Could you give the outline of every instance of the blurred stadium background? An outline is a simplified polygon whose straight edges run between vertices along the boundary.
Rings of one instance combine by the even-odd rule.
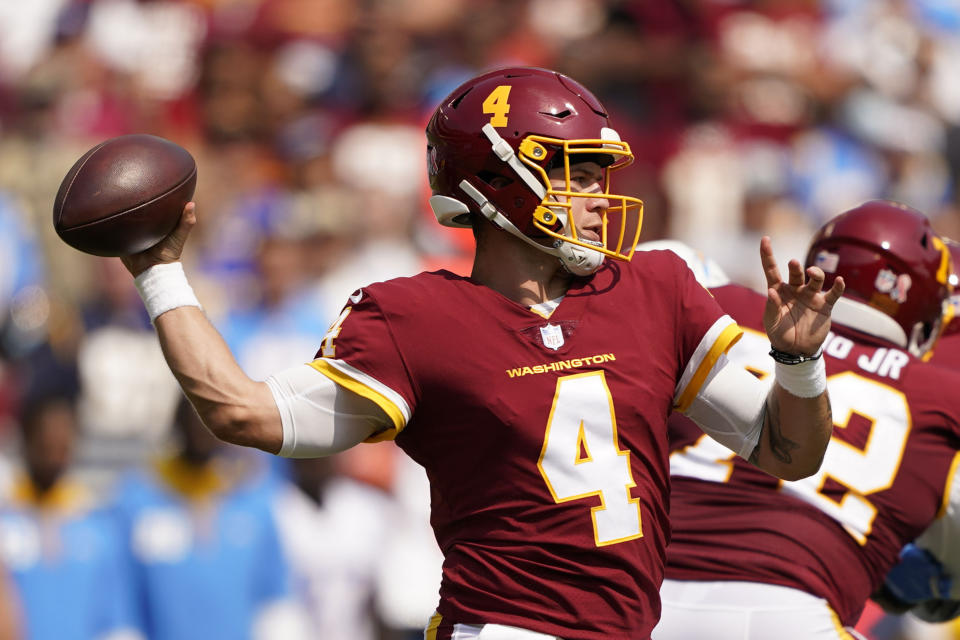
[[[760,235],[770,234],[779,258],[803,257],[809,235],[827,218],[872,196],[896,199],[928,213],[940,233],[960,239],[960,0],[28,0],[1,0],[0,16],[0,491],[9,498],[1,503],[0,550],[22,609],[45,606],[44,595],[65,575],[75,594],[87,587],[55,550],[67,546],[64,524],[93,508],[118,516],[133,563],[146,575],[161,561],[180,571],[145,597],[163,600],[192,581],[240,581],[202,559],[216,554],[225,567],[248,561],[216,536],[196,533],[244,487],[262,487],[284,558],[271,565],[288,580],[271,595],[239,605],[251,623],[235,635],[216,625],[196,637],[337,638],[368,640],[416,637],[435,604],[439,554],[428,528],[425,479],[388,444],[371,446],[304,468],[245,452],[217,449],[213,455],[243,469],[198,497],[176,479],[195,477],[159,463],[191,450],[176,384],[167,370],[139,299],[118,261],[82,255],[58,241],[51,224],[52,201],[63,174],[86,149],[108,137],[137,132],[166,136],[189,149],[198,160],[198,226],[188,247],[187,268],[206,310],[252,377],[308,360],[351,290],[369,282],[441,267],[462,273],[469,269],[471,235],[437,227],[426,204],[423,127],[438,100],[475,72],[504,64],[547,66],[565,72],[596,91],[637,158],[617,189],[646,201],[643,239],[678,238],[715,260],[737,281],[760,288],[763,279],[754,257]],[[24,460],[47,461],[94,498],[56,502],[24,491]],[[868,615],[876,640],[960,638],[958,629]],[[35,409],[53,404],[66,399],[73,422],[60,437],[36,438]],[[138,470],[176,498],[158,505],[127,495],[130,469]],[[149,637],[187,638],[170,620],[145,633]],[[107,637],[118,629],[108,626],[70,637]],[[172,602],[167,617],[186,616],[186,602]],[[300,613],[288,616],[272,605],[281,600]],[[216,618],[213,604],[189,616]],[[27,637],[66,637],[46,634],[33,625]]]

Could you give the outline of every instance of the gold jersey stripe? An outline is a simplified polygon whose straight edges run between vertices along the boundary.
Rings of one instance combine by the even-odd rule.
[[[725,353],[742,337],[742,331],[736,323],[732,323],[723,330],[701,362],[680,398],[675,409],[682,413],[688,409],[696,396],[709,373],[719,358],[721,354]]]
[[[953,489],[953,484],[954,478],[960,464],[960,453],[956,453],[951,463],[947,477],[947,481],[943,492],[941,504],[936,517],[939,518],[945,515],[949,505],[951,493]]]
[[[442,621],[442,615],[436,612],[431,617],[426,627],[424,636],[425,640],[436,640],[438,633],[438,628]]]
[[[319,358],[309,363],[309,365],[341,386],[359,395],[372,401],[380,407],[393,423],[393,429],[375,434],[365,441],[369,442],[376,442],[393,438],[402,431],[406,424],[402,411],[391,401],[381,393],[361,383],[340,371],[324,358]]]
[[[828,604],[828,608],[831,619],[838,633],[838,638],[841,640],[856,640],[856,637],[854,636],[846,629],[833,609]]]

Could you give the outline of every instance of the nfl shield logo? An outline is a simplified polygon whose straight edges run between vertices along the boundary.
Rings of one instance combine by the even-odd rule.
[[[889,294],[894,289],[897,284],[897,276],[891,270],[885,269],[881,269],[877,274],[874,285],[876,290],[885,294]]]
[[[543,343],[547,347],[557,351],[564,343],[564,338],[561,326],[557,325],[548,324],[540,328],[540,331]]]
[[[820,267],[825,273],[835,273],[837,269],[839,260],[839,256],[838,254],[825,251],[820,251],[815,258],[815,265]]]

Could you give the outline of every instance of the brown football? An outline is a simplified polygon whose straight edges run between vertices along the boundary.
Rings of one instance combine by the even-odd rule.
[[[195,160],[186,149],[164,138],[143,134],[131,134],[108,139],[86,152],[70,169],[60,185],[53,208],[53,221],[56,232],[65,243],[85,253],[102,256],[125,256],[148,249],[169,234],[176,225],[186,204],[191,200],[196,185],[197,171]]]

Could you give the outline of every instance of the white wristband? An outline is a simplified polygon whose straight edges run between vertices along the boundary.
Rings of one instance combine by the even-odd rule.
[[[177,262],[157,264],[145,270],[135,278],[134,283],[143,301],[152,323],[160,314],[175,308],[185,306],[194,306],[202,308],[192,288],[187,281],[181,262]]]
[[[818,396],[826,390],[826,371],[823,356],[816,359],[797,364],[789,364],[775,363],[775,379],[780,386],[793,395],[803,398],[810,398]]]

